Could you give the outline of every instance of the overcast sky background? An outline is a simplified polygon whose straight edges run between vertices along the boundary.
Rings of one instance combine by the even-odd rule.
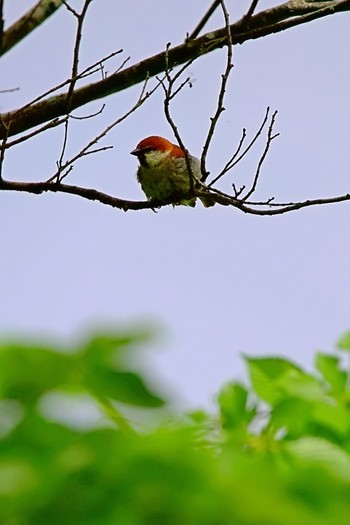
[[[0,196],[1,238],[0,263],[0,334],[53,336],[66,341],[95,326],[123,326],[148,322],[159,328],[153,351],[144,352],[148,368],[154,368],[157,377],[188,406],[207,405],[226,380],[244,378],[244,365],[241,354],[286,356],[310,368],[316,350],[333,351],[335,340],[350,327],[350,246],[349,233],[350,203],[316,207],[276,217],[254,217],[228,207],[164,208],[155,213],[149,210],[127,213],[73,196],[58,194],[38,196],[3,192]],[[258,129],[268,105],[279,112],[275,130],[281,134],[273,143],[264,167],[257,198],[285,201],[332,196],[350,192],[350,49],[349,12],[329,17],[234,48],[234,65],[222,119],[207,160],[212,174],[220,170],[239,141],[243,126],[251,136]],[[112,73],[128,55],[130,65],[163,50],[168,42],[177,45],[192,31],[212,1],[170,2],[164,0],[116,2],[94,0],[87,17],[80,63],[81,69],[121,47],[125,51],[106,68]],[[73,16],[64,8],[6,55],[0,65],[0,90],[17,87],[21,90],[1,96],[0,111],[15,109],[70,76],[75,27]],[[174,139],[163,113],[162,96],[160,89],[142,108],[113,130],[104,142],[115,148],[79,161],[66,182],[99,189],[119,197],[138,200],[144,197],[135,179],[137,161],[129,153],[144,136],[158,134]],[[187,148],[199,157],[213,111],[225,60],[225,50],[218,50],[196,61],[189,69],[193,87],[184,89],[173,104],[173,115]],[[62,143],[62,130],[57,128],[10,151],[5,160],[5,179],[43,181],[53,174]],[[134,103],[141,89],[137,87],[107,98],[105,111],[96,118],[72,123],[68,150],[72,154]],[[249,184],[264,143],[263,139],[246,161],[236,168],[234,182]],[[34,3],[30,1],[5,1],[7,26]],[[232,22],[246,10],[250,2],[227,0]],[[81,117],[101,108],[101,100],[75,111]],[[219,10],[204,31],[223,26]],[[260,1],[260,9],[278,3]]]

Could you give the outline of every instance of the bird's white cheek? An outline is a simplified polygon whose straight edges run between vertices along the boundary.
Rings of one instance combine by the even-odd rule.
[[[150,152],[145,155],[145,159],[149,168],[154,168],[165,163],[167,159],[168,155],[167,153],[159,152],[151,151],[153,152]]]

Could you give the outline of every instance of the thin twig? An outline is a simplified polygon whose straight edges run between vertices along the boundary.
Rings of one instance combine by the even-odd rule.
[[[126,57],[119,67],[113,72],[113,74],[117,74],[118,73],[123,69],[126,64],[130,59],[130,56],[129,56],[127,57]],[[105,75],[104,78],[107,78],[107,75]]]
[[[261,125],[253,138],[240,155],[246,135],[245,128],[243,131],[240,141],[236,150],[219,174],[212,180],[208,186],[213,191],[213,185],[220,180],[223,176],[243,159],[254,145],[261,134],[267,123],[270,111],[270,108],[268,107]],[[270,124],[267,133],[267,138],[264,150],[259,160],[252,184],[244,197],[243,194],[247,186],[243,185],[238,190],[233,182],[232,186],[234,194],[234,198],[243,203],[245,201],[255,192],[261,171],[261,169],[271,145],[272,140],[278,136],[278,134],[273,135],[273,128],[277,114],[277,110],[272,115]]]
[[[87,13],[89,7],[93,0],[85,0],[84,5],[80,14],[79,14],[73,9],[69,6],[66,0],[61,0],[64,4],[76,17],[78,21],[77,26],[73,56],[73,60],[71,78],[72,79],[70,83],[67,95],[67,113],[71,112],[70,111],[70,105],[73,92],[77,81],[76,78],[78,74],[79,61],[80,49],[82,37],[82,33],[83,27]]]
[[[8,149],[33,137],[45,131],[54,127],[56,127],[62,124],[66,121],[67,117],[62,117],[64,118],[57,118],[49,122],[40,128],[35,130],[34,131],[23,136],[10,142],[8,142],[0,147],[1,151],[3,149]]]
[[[186,38],[186,42],[187,42],[196,38],[207,23],[210,18],[220,4],[221,0],[214,0],[213,4],[210,7],[198,24],[191,34]]]
[[[1,142],[0,159],[0,183],[3,179],[2,176],[2,172],[5,155],[5,151],[6,147],[7,137],[6,138],[5,136]]]
[[[208,186],[211,187],[224,175],[242,160],[249,151],[253,146],[258,139],[262,132],[268,120],[269,113],[271,108],[268,107],[261,125],[251,141],[238,158],[234,152],[233,156],[232,156],[218,176],[213,179]]]
[[[3,94],[15,92],[21,90],[19,89],[21,88],[18,87],[14,88],[4,89],[0,90],[0,94]]]
[[[252,2],[246,14],[244,15],[243,20],[247,23],[254,13],[257,7],[259,0],[252,0]]]
[[[208,187],[211,187],[219,180],[230,170],[230,166],[232,165],[239,154],[242,148],[247,135],[246,130],[247,129],[243,128],[241,138],[236,150],[231,157],[222,170],[208,185]]]
[[[79,13],[75,10],[70,5],[67,1],[68,0],[62,0],[63,5],[64,4],[68,11],[70,11],[75,17],[79,19]]]
[[[72,166],[74,162],[90,153],[90,149],[109,133],[109,131],[119,124],[124,120],[144,103],[155,91],[159,87],[159,83],[151,90],[148,92],[146,92],[146,87],[148,82],[146,81],[143,86],[139,96],[135,104],[123,115],[114,121],[109,125],[99,134],[86,145],[75,155],[69,159],[59,166],[55,174],[49,178],[46,182],[52,183],[55,180],[57,184],[63,178],[64,178],[68,175],[64,172]],[[108,147],[100,149],[110,149]],[[64,174],[61,176],[59,175]]]
[[[274,135],[272,134],[274,125],[278,111],[275,111],[272,116],[268,132],[266,144],[262,155],[259,161],[253,182],[253,183],[249,191],[243,196],[241,198],[242,201],[246,201],[255,191],[257,186],[258,181],[262,165],[265,159],[270,148],[271,142],[280,134],[278,133]]]
[[[2,173],[5,156],[5,154],[6,146],[9,134],[10,126],[11,125],[10,123],[6,125],[6,129],[7,133],[6,134],[2,140],[0,150],[0,182],[4,181],[3,180]]]
[[[4,26],[4,19],[3,14],[4,4],[4,0],[0,0],[0,55],[1,53],[3,48],[3,44]]]
[[[77,26],[73,56],[71,79],[66,97],[66,114],[69,115],[71,108],[71,103],[74,90],[77,81],[79,62],[80,47],[81,43],[83,26],[89,6],[93,0],[85,0],[81,13],[77,13],[65,0],[62,0],[67,9],[74,14],[77,19]],[[68,142],[69,118],[65,121],[63,142],[60,156],[57,162],[57,181],[63,169],[62,165]]]
[[[201,180],[204,182],[207,178],[209,174],[206,168],[206,159],[211,142],[219,120],[220,116],[225,109],[223,104],[227,85],[230,73],[233,67],[232,60],[233,54],[233,50],[231,32],[229,20],[229,14],[226,8],[224,0],[220,0],[221,7],[223,12],[227,34],[227,58],[225,71],[222,76],[221,85],[218,98],[216,111],[213,117],[211,117],[211,122],[203,148],[201,158],[201,173],[202,175]]]
[[[234,198],[237,200],[245,189],[246,187],[247,186],[243,185],[238,189],[236,187],[235,183],[232,183],[232,186],[234,194]]]
[[[193,193],[194,187],[194,178],[190,158],[188,151],[185,147],[178,129],[171,115],[170,108],[170,102],[174,96],[180,92],[189,82],[189,78],[182,82],[178,88],[174,92],[173,89],[176,81],[193,61],[192,59],[187,63],[171,78],[171,71],[168,66],[167,57],[167,53],[166,55],[165,79],[161,79],[157,78],[164,91],[164,113],[167,120],[172,129],[179,146],[184,152],[186,165],[189,176],[189,187],[190,193]],[[170,42],[167,46],[167,52],[170,48]],[[165,80],[167,81],[167,85],[165,84]]]
[[[95,112],[87,115],[81,116],[70,115],[69,118],[73,119],[74,120],[85,120],[93,118],[101,114],[104,110],[106,106],[105,104],[102,104],[101,108]]]
[[[55,92],[69,84],[74,80],[75,81],[80,80],[95,73],[100,69],[101,65],[115,56],[123,52],[120,48],[118,51],[112,53],[96,62],[90,66],[89,66],[75,77],[74,79],[70,78],[66,79],[61,83],[50,89],[29,102],[24,106],[17,111],[22,112],[31,106],[32,106],[46,97],[51,94]],[[98,66],[98,70],[96,69]]]

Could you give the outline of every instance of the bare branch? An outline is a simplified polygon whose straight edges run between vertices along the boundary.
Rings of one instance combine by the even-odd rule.
[[[214,0],[213,4],[210,6],[208,10],[193,31],[186,39],[187,42],[196,38],[202,30],[209,20],[212,15],[220,4],[222,0]]]
[[[83,26],[89,6],[93,0],[85,0],[82,10],[80,14],[70,7],[66,0],[62,0],[67,9],[75,15],[77,19],[77,27],[74,47],[71,80],[67,94],[67,106],[66,110],[67,116],[69,115],[71,102],[72,97],[77,80],[78,75],[79,57]],[[69,119],[68,117],[65,122],[64,131],[64,137],[60,157],[57,163],[58,169],[57,178],[62,171],[62,167],[68,141]]]
[[[244,128],[241,140],[239,144],[238,148],[226,164],[223,169],[218,175],[218,176],[213,179],[208,186],[211,187],[230,170],[242,160],[253,146],[256,142],[261,134],[268,120],[269,113],[271,108],[268,107],[265,114],[264,118],[260,127],[251,141],[248,145],[238,157],[237,156],[241,150],[244,141],[246,137],[246,131]]]
[[[99,146],[100,141],[117,125],[143,104],[161,84],[164,91],[164,112],[180,147],[184,150],[190,181],[188,197],[198,196],[204,198],[210,197],[219,204],[235,208],[242,212],[257,215],[277,215],[310,206],[346,201],[350,200],[350,194],[329,198],[308,200],[299,202],[279,203],[272,197],[265,201],[249,200],[256,190],[263,165],[272,142],[278,136],[273,131],[277,112],[273,112],[268,126],[269,107],[259,129],[249,143],[245,146],[247,134],[244,128],[237,148],[222,170],[207,186],[202,182],[195,184],[189,154],[184,145],[170,111],[170,103],[191,80],[182,77],[187,67],[200,56],[218,48],[227,47],[226,68],[222,75],[216,110],[211,121],[201,157],[201,169],[204,182],[208,175],[206,171],[206,157],[221,114],[224,110],[224,99],[229,75],[232,68],[232,46],[250,39],[261,37],[335,12],[350,10],[350,0],[317,1],[291,0],[279,6],[254,14],[259,0],[252,0],[247,13],[237,22],[231,25],[224,0],[216,0],[206,14],[207,19],[200,28],[195,30],[199,32],[217,7],[221,5],[225,21],[225,27],[198,38],[191,36],[183,45],[172,48],[168,45],[165,52],[125,69],[126,59],[114,74],[109,77],[104,73],[104,63],[108,57],[79,73],[79,57],[83,25],[88,8],[93,0],[85,0],[81,13],[71,7],[67,0],[60,0],[77,19],[77,26],[72,65],[71,78],[21,108],[0,117],[0,134],[2,141],[0,148],[0,190],[21,191],[37,194],[49,191],[72,194],[125,210],[152,209],[172,202],[137,202],[119,199],[93,189],[63,184],[62,180],[70,174],[76,161],[85,156],[108,150],[113,146]],[[1,180],[2,167],[7,149],[40,133],[64,123],[65,127],[63,144],[56,173],[45,182],[30,183]],[[134,85],[144,80],[140,96],[134,105],[121,117],[114,121],[69,159],[65,159],[70,113],[86,103]],[[259,160],[250,186],[238,188],[233,184],[233,195],[227,194],[212,186],[247,155],[267,126],[267,136],[265,146]],[[97,71],[101,72],[102,80],[77,89],[77,81]],[[148,79],[162,71],[166,74],[150,92],[146,92]],[[43,123],[42,127],[9,143],[8,137]],[[43,98],[68,85],[66,93]],[[98,112],[78,119],[92,118],[103,111],[103,107]],[[37,5],[43,6],[46,2],[42,0]],[[0,0],[0,17],[3,4]]]
[[[39,128],[10,142],[8,140],[9,130],[11,126],[11,121],[7,126],[7,132],[0,146],[1,156],[0,162],[2,167],[4,160],[5,150],[15,146],[32,138],[37,135],[42,133],[52,128],[63,124],[67,125],[68,118],[79,120],[95,117],[102,112],[105,106],[103,104],[99,111],[95,112],[95,113],[80,117],[71,115],[67,115],[62,118],[56,118],[48,122]],[[91,74],[95,73],[101,68],[104,63],[121,52],[123,50],[118,50],[105,57],[98,62],[88,67],[79,74],[76,75],[73,79],[69,79],[54,88],[53,88],[30,103],[28,105],[36,102],[49,93],[59,89],[65,85]],[[96,69],[98,65],[99,69]]]
[[[118,54],[123,52],[122,48],[116,51],[101,59],[90,66],[89,66],[75,77],[73,78],[69,78],[45,92],[40,95],[31,101],[21,108],[21,111],[25,111],[26,109],[40,101],[49,95],[71,83],[84,78],[95,73],[100,70],[104,63],[113,58]],[[126,63],[128,58],[124,60],[122,65]]]
[[[70,111],[70,104],[75,85],[77,81],[79,61],[80,46],[81,44],[83,26],[87,13],[88,8],[93,0],[85,0],[84,5],[80,14],[71,9],[65,0],[62,0],[64,4],[70,11],[74,13],[77,18],[77,26],[75,42],[73,55],[73,59],[71,79],[67,95],[67,113],[71,112]]]
[[[240,152],[242,148],[247,135],[246,130],[247,129],[243,128],[241,138],[239,143],[235,151],[220,173],[208,184],[208,188],[212,186],[219,180],[233,167],[235,159],[236,159]]]
[[[67,1],[68,0],[62,0],[62,2],[69,12],[71,12],[78,20],[80,16],[78,12],[73,8],[70,5]]]
[[[101,114],[104,110],[106,106],[105,104],[102,104],[101,108],[95,112],[87,115],[82,116],[70,115],[69,116],[70,119],[75,120],[87,120],[95,117]]]
[[[8,149],[33,137],[45,131],[54,127],[56,127],[62,124],[66,121],[67,117],[66,115],[65,117],[61,118],[57,118],[49,122],[40,128],[35,130],[34,131],[16,139],[10,142],[7,142],[1,146],[0,147],[1,152],[3,150]]]
[[[270,110],[270,108],[267,108],[263,122],[253,138],[245,149],[241,153],[246,136],[246,131],[244,128],[238,146],[232,156],[221,171],[211,182],[208,186],[209,189],[222,196],[231,197],[213,187],[215,183],[219,180],[230,170],[240,162],[254,145],[261,134],[267,123]],[[271,146],[271,142],[280,134],[273,134],[273,129],[278,111],[275,111],[272,116],[267,132],[267,137],[264,150],[259,160],[255,174],[250,189],[243,195],[246,186],[244,185],[237,189],[234,183],[232,185],[235,201],[245,204],[248,199],[256,190],[263,163]],[[264,203],[264,205],[270,204],[271,198],[269,201]]]
[[[5,155],[6,144],[7,142],[7,137],[4,137],[1,144],[0,157],[0,181],[1,183],[3,179],[2,176],[2,172]]]
[[[187,62],[221,47],[227,45],[227,28],[224,27],[161,53],[99,81],[75,90],[71,100],[71,111],[87,103],[109,95],[118,92],[159,74],[165,70],[167,60],[169,69]],[[335,0],[328,2],[323,2],[320,10],[320,2],[307,2],[303,0],[292,0],[273,8],[263,11],[251,16],[248,27],[243,18],[230,26],[232,45],[241,44],[248,40],[254,39],[281,31],[293,26],[336,13],[350,10],[350,0]],[[62,94],[50,98],[23,110],[23,108],[2,115],[2,120],[5,125],[11,120],[10,134],[13,135],[62,115],[66,113],[66,94]],[[0,123],[0,139],[6,135],[6,127]]]
[[[17,44],[32,31],[35,29],[51,16],[62,4],[62,0],[39,0],[37,4],[5,31],[2,35],[2,44],[0,48],[0,56],[4,54]]]
[[[327,198],[313,199],[309,199],[304,201],[298,202],[293,202],[285,206],[275,203],[275,206],[282,206],[277,209],[263,209],[257,210],[247,206],[243,205],[238,206],[241,210],[247,213],[258,215],[279,215],[304,208],[318,205],[322,205],[338,203],[348,201],[350,200],[350,194],[345,194],[340,196]],[[271,203],[267,204],[272,207]]]
[[[259,0],[252,0],[252,2],[248,10],[243,19],[247,23],[252,16],[256,9],[258,4]]]
[[[171,72],[167,64],[165,70],[165,79],[161,79],[157,78],[164,91],[164,109],[165,117],[172,129],[175,137],[180,147],[184,152],[186,165],[189,176],[189,182],[190,192],[192,193],[194,189],[194,178],[190,159],[188,151],[185,147],[178,129],[171,115],[170,108],[170,102],[189,82],[189,78],[186,78],[174,91],[175,84],[185,70],[194,61],[192,60],[187,63],[172,77]],[[167,51],[171,48],[169,43],[167,46]]]
[[[41,194],[45,192],[66,193],[79,196],[89,200],[96,200],[101,203],[107,205],[126,211],[129,210],[152,209],[155,205],[148,202],[135,202],[116,198],[94,189],[75,186],[59,183],[45,182],[31,183],[6,181],[2,180],[0,183],[0,189],[8,191],[22,191],[35,194]]]
[[[223,105],[228,79],[231,71],[233,67],[232,60],[233,53],[232,48],[232,39],[228,12],[226,8],[224,0],[220,0],[221,7],[223,12],[227,34],[227,58],[225,71],[222,76],[221,85],[219,93],[216,112],[212,118],[208,133],[204,145],[201,157],[201,170],[202,176],[201,180],[204,182],[207,178],[209,174],[206,168],[206,157],[216,128],[220,117],[222,113],[225,109]]]
[[[0,52],[3,48],[3,44],[4,26],[4,19],[3,14],[4,4],[4,0],[0,0]]]
[[[136,102],[125,114],[117,119],[108,126],[99,134],[86,145],[75,155],[61,164],[57,163],[57,170],[55,174],[49,178],[46,182],[51,183],[54,181],[58,183],[69,174],[74,164],[78,159],[91,153],[91,148],[99,142],[104,137],[109,133],[109,131],[124,120],[144,103],[155,91],[159,87],[159,83],[151,91],[146,92],[147,81],[146,81]],[[109,149],[109,147],[101,148],[93,151],[100,151],[104,149]],[[69,170],[67,174],[66,170]]]
[[[94,189],[58,183],[44,182],[17,182],[0,180],[0,190],[9,191],[17,191],[35,194],[40,194],[45,192],[66,193],[79,196],[89,200],[95,200],[103,204],[126,211],[129,210],[135,210],[160,208],[172,203],[171,202],[141,201],[131,201],[117,198]],[[255,215],[267,215],[272,216],[284,214],[311,206],[331,204],[350,201],[350,194],[346,194],[335,197],[321,199],[312,199],[299,202],[293,202],[286,204],[270,203],[271,199],[265,203],[255,203],[257,205],[265,207],[262,209],[256,209],[253,207],[254,203],[244,203],[239,200],[214,190],[217,193],[216,198],[217,202],[226,205],[230,205],[245,213]],[[207,197],[208,193],[205,191],[195,190],[197,196]],[[215,193],[211,193],[212,198]]]
[[[259,161],[253,182],[253,183],[250,189],[246,194],[246,195],[241,197],[241,201],[245,201],[255,192],[257,185],[262,165],[265,159],[270,148],[271,142],[279,135],[278,133],[273,135],[272,133],[277,114],[277,111],[275,111],[272,116],[268,132],[266,144],[262,155]]]
[[[0,94],[11,93],[17,91],[19,91],[20,88],[18,87],[15,88],[3,89],[0,90]]]

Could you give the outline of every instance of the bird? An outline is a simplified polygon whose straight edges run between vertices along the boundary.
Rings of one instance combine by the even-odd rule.
[[[137,172],[137,179],[148,200],[168,203],[172,202],[173,206],[182,205],[194,207],[196,203],[196,197],[186,197],[189,193],[191,189],[191,181],[186,161],[186,155],[185,150],[166,139],[160,136],[153,135],[142,139],[130,153],[138,158],[139,164]],[[193,185],[195,188],[200,186],[199,182],[202,177],[199,159],[193,156],[188,153],[188,159],[191,168],[193,179]],[[201,196],[200,199],[205,207],[213,206],[215,202],[208,192],[208,196]]]

